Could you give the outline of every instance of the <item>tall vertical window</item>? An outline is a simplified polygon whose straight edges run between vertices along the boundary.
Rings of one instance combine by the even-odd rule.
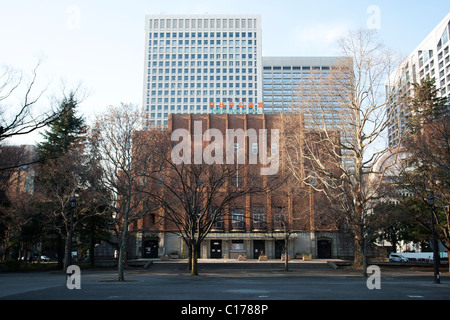
[[[253,227],[254,229],[263,230],[266,228],[265,217],[265,208],[262,206],[254,206],[252,212],[253,210]]]
[[[274,229],[277,230],[281,230],[285,229],[286,223],[286,215],[285,208],[283,207],[275,207],[273,208],[274,214]]]
[[[218,211],[218,207],[212,206],[210,209],[211,219],[213,219],[213,215],[215,214],[215,222],[213,226],[214,229],[223,229],[223,219],[222,212]]]
[[[244,212],[243,208],[239,207],[236,207],[232,208],[232,229],[239,230],[244,228]]]

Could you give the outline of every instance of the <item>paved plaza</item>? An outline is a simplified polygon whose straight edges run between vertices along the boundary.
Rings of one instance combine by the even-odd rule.
[[[345,267],[334,269],[325,261],[294,261],[289,264],[289,272],[283,271],[283,263],[276,261],[261,262],[253,261],[242,262],[221,260],[201,260],[199,264],[199,276],[191,276],[186,269],[186,261],[173,261],[165,262],[156,260],[151,263],[145,262],[144,266],[126,270],[124,282],[118,282],[116,269],[80,269],[78,288],[68,289],[65,273],[55,271],[20,273],[0,273],[0,305],[5,309],[28,311],[41,310],[51,313],[55,310],[62,310],[71,315],[114,319],[125,312],[133,316],[149,317],[155,315],[163,315],[167,318],[180,319],[188,318],[195,319],[277,319],[281,315],[292,315],[294,311],[300,314],[313,311],[321,316],[334,316],[338,313],[346,313],[357,305],[369,313],[385,314],[389,309],[389,315],[415,315],[416,308],[432,302],[437,307],[446,305],[450,299],[450,275],[443,270],[440,284],[433,284],[433,272],[431,267],[411,268],[407,267],[381,268],[377,287],[359,272]]]
[[[200,260],[199,265],[199,276],[192,277],[186,269],[186,261],[170,262],[155,261],[146,268],[136,268],[127,270],[125,274],[125,282],[118,282],[116,269],[95,270],[82,268],[79,280],[80,289],[68,289],[65,276],[60,272],[0,273],[0,299],[15,300],[134,300],[450,300],[450,275],[441,271],[441,284],[434,284],[432,268],[421,267],[415,268],[380,268],[379,288],[369,288],[368,279],[361,276],[361,272],[344,268],[333,269],[326,261],[300,262],[289,262],[290,271],[284,272],[282,262],[241,262],[221,260]]]

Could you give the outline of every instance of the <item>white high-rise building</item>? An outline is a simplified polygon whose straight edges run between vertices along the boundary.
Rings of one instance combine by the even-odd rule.
[[[450,36],[449,32],[450,24],[450,12],[445,17],[402,63],[399,68],[391,76],[390,82],[395,83],[395,87],[391,88],[387,88],[387,90],[394,90],[399,97],[412,94],[412,83],[419,83],[424,79],[429,78],[435,80],[435,85],[439,92],[441,97],[450,97]],[[390,103],[387,113],[393,112],[394,116],[388,130],[388,140],[390,146],[397,146],[405,125],[404,120],[407,112],[402,104],[394,100]]]
[[[258,108],[258,103],[262,103],[261,68],[261,19],[259,15],[206,15],[147,15],[145,26],[145,57],[143,103],[149,125],[166,125],[169,113],[232,113],[261,112]]]

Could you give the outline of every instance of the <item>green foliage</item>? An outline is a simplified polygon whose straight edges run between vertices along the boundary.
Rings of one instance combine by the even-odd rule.
[[[413,83],[414,96],[409,99],[409,107],[406,125],[410,129],[412,134],[416,134],[422,130],[424,125],[448,118],[449,114],[448,102],[447,98],[439,96],[439,93],[435,86],[435,79],[426,78],[420,83]]]
[[[85,131],[85,121],[83,117],[76,115],[76,110],[78,103],[73,92],[69,96],[64,98],[59,107],[59,109],[62,113],[61,117],[52,123],[49,130],[47,130],[42,134],[45,140],[44,142],[38,144],[36,152],[40,160],[45,160],[51,158],[57,158],[63,154],[82,136]],[[65,113],[61,111],[66,110]]]
[[[408,115],[405,123],[407,132],[402,145],[409,156],[404,165],[400,179],[402,187],[414,196],[401,202],[422,229],[410,230],[416,238],[422,239],[430,236],[430,209],[425,200],[430,195],[434,196],[435,229],[438,237],[445,246],[449,246],[450,242],[448,221],[449,217],[450,185],[450,113],[449,102],[447,98],[440,97],[439,91],[435,88],[435,80],[426,79],[419,83],[414,83],[414,95],[408,100]]]
[[[6,260],[3,266],[3,269],[6,271],[19,271],[20,269],[20,261],[16,260]]]

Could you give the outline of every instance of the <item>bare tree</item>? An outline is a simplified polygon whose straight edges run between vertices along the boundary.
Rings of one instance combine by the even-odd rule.
[[[0,141],[16,136],[28,134],[44,127],[56,120],[65,110],[59,111],[51,110],[43,111],[37,109],[37,102],[41,99],[47,88],[37,89],[37,81],[38,69],[41,63],[40,60],[32,71],[31,79],[26,84],[21,74],[10,67],[3,67],[0,73]],[[19,92],[24,85],[24,93],[18,106],[13,106],[11,101]]]
[[[284,243],[282,251],[284,252],[283,257],[284,255],[284,271],[289,271],[289,258],[290,260],[289,251],[289,241],[291,236],[294,232],[292,220],[289,216],[290,208],[279,207],[277,212],[275,213],[274,220],[274,228],[278,231],[282,230],[284,237]],[[292,203],[288,200],[288,204]]]
[[[154,207],[159,207],[157,214],[161,220],[168,222],[166,229],[172,227],[174,231],[182,237],[187,245],[189,252],[188,267],[191,271],[191,275],[198,275],[198,259],[202,242],[219,221],[232,220],[229,211],[234,201],[249,194],[266,193],[270,188],[267,182],[263,183],[243,175],[246,165],[210,164],[176,164],[166,157],[163,175],[159,174],[154,176],[152,186],[148,188]],[[244,178],[236,179],[239,170]]]
[[[107,112],[98,117],[91,131],[90,138],[92,149],[98,152],[99,163],[98,170],[99,177],[98,184],[95,188],[96,195],[112,210],[119,242],[118,273],[119,281],[124,281],[124,267],[126,256],[128,233],[130,223],[141,218],[153,209],[143,205],[148,195],[142,191],[146,177],[160,170],[154,162],[154,154],[160,144],[158,140],[165,133],[157,130],[150,130],[138,135],[136,133],[141,127],[141,115],[135,106],[128,104],[122,104],[118,107],[110,107]]]
[[[379,42],[373,30],[361,30],[351,33],[339,42],[342,56],[328,77],[319,77],[312,75],[310,86],[300,91],[298,105],[302,113],[283,118],[286,160],[286,166],[297,180],[310,186],[315,190],[325,194],[330,203],[354,234],[355,244],[354,267],[362,267],[364,276],[367,274],[367,217],[372,212],[371,208],[373,200],[380,196],[379,192],[386,170],[395,163],[382,167],[377,166],[377,162],[388,152],[397,152],[384,147],[383,136],[388,124],[395,116],[392,112],[387,111],[392,92],[385,92],[386,81],[390,81],[389,76],[397,66],[394,55]],[[294,130],[300,126],[304,126],[305,130]]]
[[[92,194],[88,188],[86,176],[85,172],[88,170],[86,160],[86,155],[84,151],[84,145],[78,142],[57,158],[48,160],[37,168],[37,183],[36,192],[43,197],[43,203],[46,203],[46,210],[44,219],[46,224],[64,240],[64,260],[63,270],[65,272],[71,261],[71,253],[74,231],[76,227],[82,220],[91,215],[97,214],[96,207],[96,202]],[[74,209],[72,202],[75,196],[76,202],[76,206]]]

